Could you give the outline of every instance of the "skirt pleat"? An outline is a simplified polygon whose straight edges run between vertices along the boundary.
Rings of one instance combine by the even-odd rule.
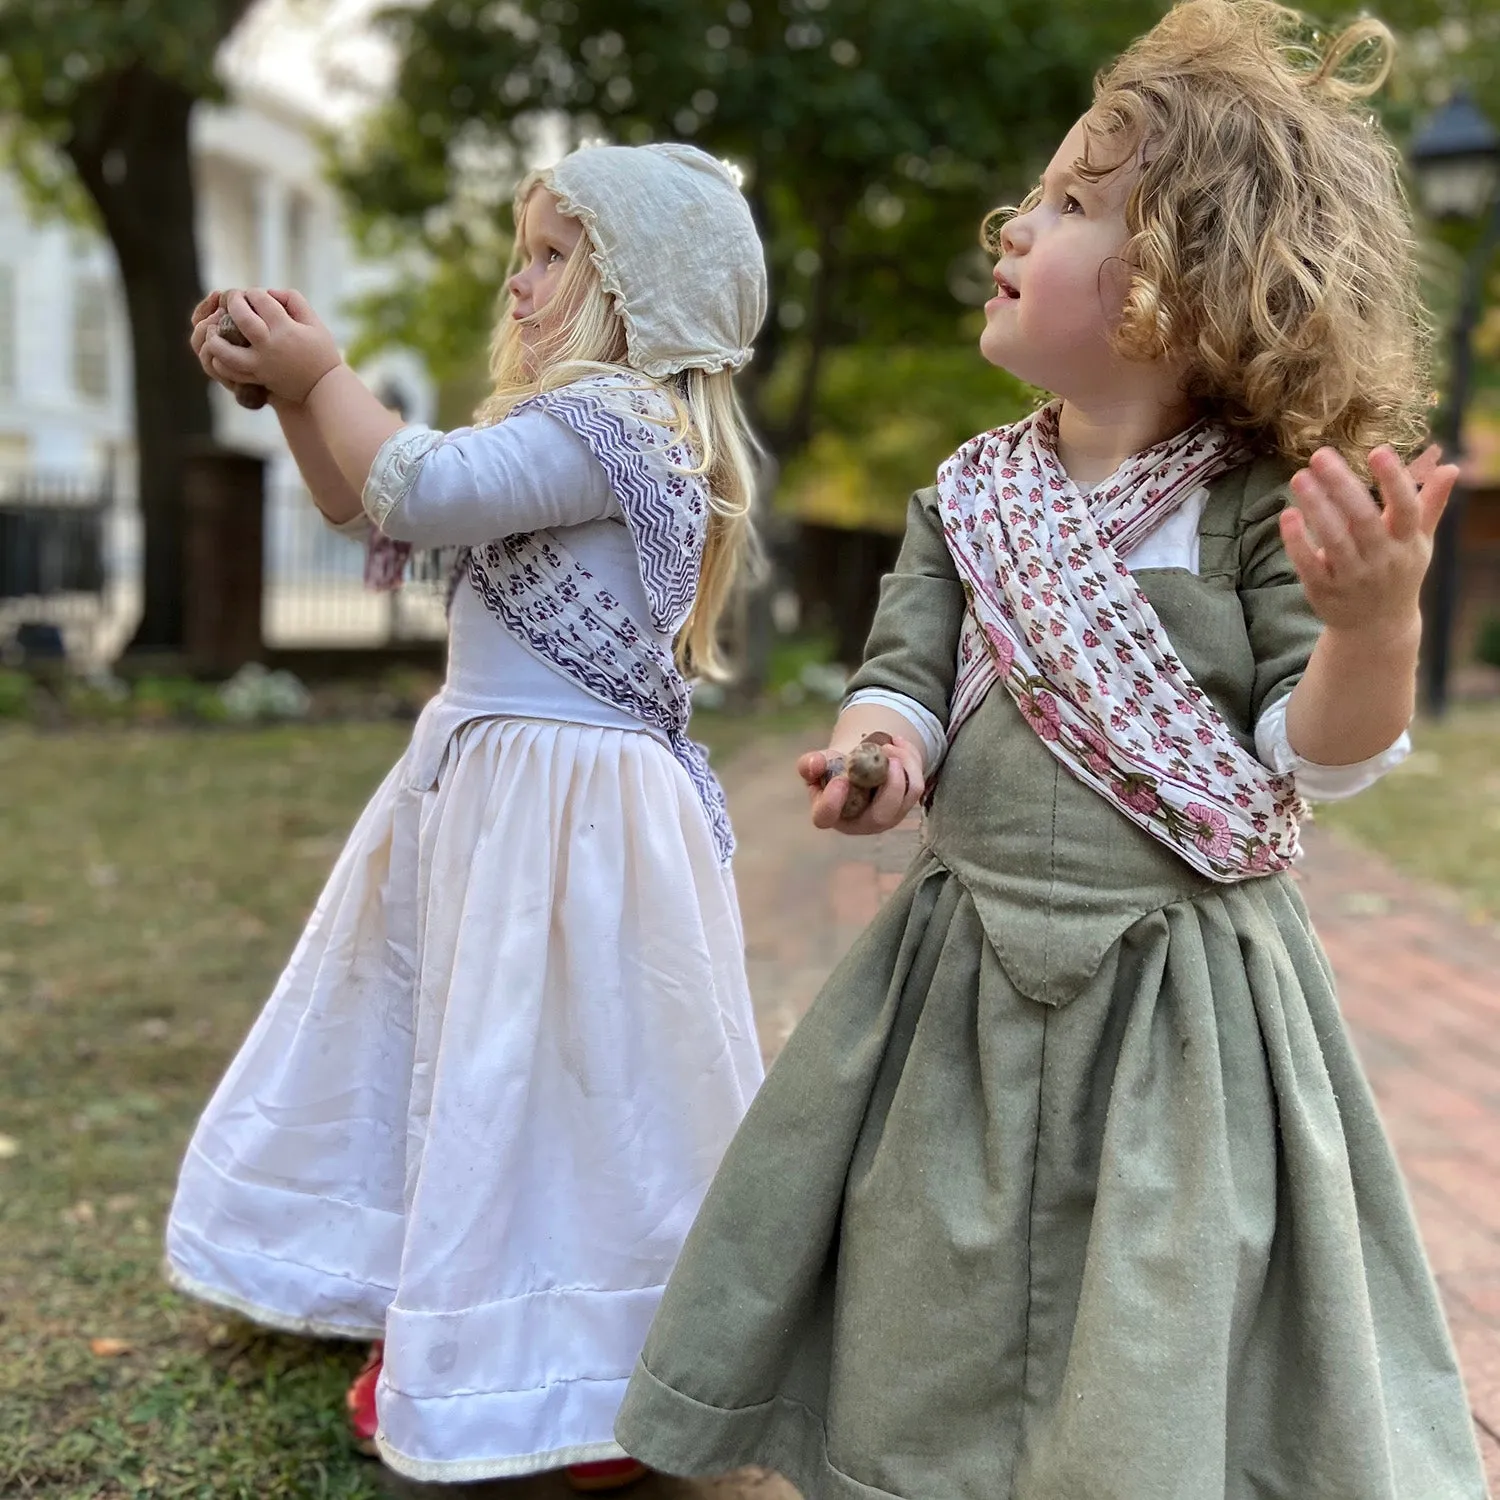
[[[961,882],[927,854],[850,952],[783,1051],[724,1162],[669,1287],[616,1427],[628,1451],[670,1473],[707,1473],[755,1463],[783,1471],[809,1500],[1479,1500],[1486,1493],[1462,1385],[1404,1189],[1337,1007],[1328,967],[1292,882],[1276,877],[1214,890],[1139,918],[1081,994],[1060,1008],[1031,1001],[1010,981]]]

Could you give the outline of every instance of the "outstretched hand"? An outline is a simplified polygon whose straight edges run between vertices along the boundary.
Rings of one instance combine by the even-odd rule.
[[[922,797],[925,789],[923,755],[919,748],[898,735],[885,746],[891,770],[885,782],[876,791],[868,807],[855,818],[845,819],[842,812],[851,787],[846,777],[838,776],[822,784],[833,750],[808,752],[799,758],[796,769],[807,788],[812,821],[819,829],[834,829],[847,834],[871,834],[887,831],[900,825]]]
[[[227,386],[257,384],[265,386],[276,400],[300,404],[322,377],[342,362],[335,340],[299,292],[253,289],[247,291],[213,292],[202,301],[193,313],[192,346],[208,376]],[[249,344],[242,348],[231,343],[218,332],[220,315],[227,311]]]
[[[1421,584],[1432,554],[1434,533],[1460,473],[1456,466],[1441,463],[1438,447],[1430,447],[1407,468],[1392,448],[1383,446],[1370,453],[1370,467],[1382,500],[1378,505],[1367,486],[1334,449],[1320,449],[1290,482],[1296,505],[1281,512],[1281,536],[1313,609],[1328,627],[1342,631],[1404,629],[1416,621]]]

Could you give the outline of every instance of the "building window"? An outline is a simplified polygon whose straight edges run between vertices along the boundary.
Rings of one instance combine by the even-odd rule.
[[[90,277],[79,280],[74,286],[73,375],[75,389],[85,398],[101,402],[107,400],[110,394],[111,316],[111,300],[108,286],[102,278]]]
[[[0,265],[0,394],[9,395],[15,393],[17,370],[17,327],[15,285],[15,274],[12,267]]]

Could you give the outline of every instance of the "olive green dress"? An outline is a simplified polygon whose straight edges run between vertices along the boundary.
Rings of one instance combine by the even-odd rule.
[[[1289,876],[1212,884],[1067,773],[997,687],[954,739],[937,783],[921,855],[794,1033],[738,1134],[690,1236],[627,1394],[616,1432],[628,1451],[667,1473],[710,1473],[755,1463],[779,1470],[813,1500],[1479,1500],[1486,1492],[1457,1365],[1397,1168],[1337,1007],[1329,966]],[[1278,537],[1286,469],[1257,462],[1212,485],[1200,532],[1200,571],[1149,569],[1136,574],[1184,663],[1249,746],[1258,715],[1297,681],[1319,631]],[[906,693],[945,722],[964,601],[928,490],[914,497],[903,554],[884,587],[865,665],[852,684]]]

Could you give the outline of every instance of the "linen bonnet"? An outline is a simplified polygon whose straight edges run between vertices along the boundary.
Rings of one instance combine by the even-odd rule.
[[[590,145],[523,179],[515,195],[517,218],[531,189],[539,185],[556,195],[560,213],[581,221],[603,286],[624,322],[630,365],[655,379],[687,369],[739,369],[751,358],[751,346],[766,313],[768,294],[764,254],[748,205],[729,168],[699,148],[676,142],[640,146]]]

